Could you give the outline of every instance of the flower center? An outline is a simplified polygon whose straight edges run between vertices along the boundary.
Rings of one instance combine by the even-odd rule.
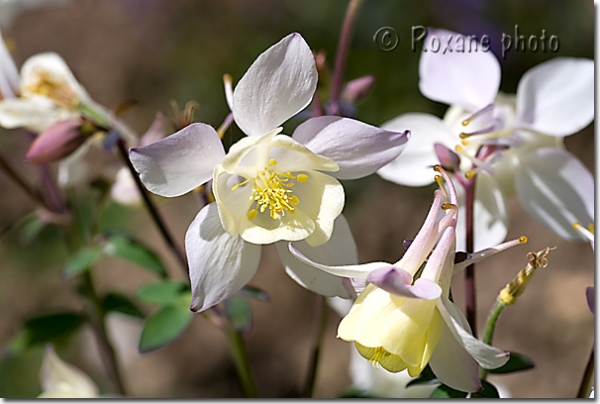
[[[247,216],[249,220],[254,219],[259,212],[264,213],[268,208],[270,217],[275,220],[284,216],[286,211],[292,214],[295,212],[295,206],[300,203],[299,198],[293,194],[290,188],[294,186],[293,180],[300,182],[306,182],[310,178],[305,174],[300,174],[293,176],[289,171],[285,173],[278,173],[271,168],[277,164],[277,160],[271,159],[265,169],[257,173],[256,177],[253,179],[254,183],[253,193],[249,199],[256,201],[254,208],[249,211]],[[232,187],[232,191],[247,183],[251,180],[248,179]]]
[[[70,88],[69,84],[65,81],[52,76],[49,72],[43,71],[38,71],[36,77],[31,83],[26,86],[27,90],[33,93],[48,97],[60,105],[69,108],[76,107],[79,101],[74,91]]]
[[[390,353],[382,347],[377,347],[374,352],[373,355],[369,361],[372,365],[374,367],[378,369],[379,369],[381,359],[390,355]]]

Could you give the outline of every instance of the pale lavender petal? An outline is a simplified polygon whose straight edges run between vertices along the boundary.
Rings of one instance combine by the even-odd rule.
[[[428,51],[422,51],[419,67],[419,87],[422,94],[432,100],[448,104],[457,104],[470,111],[474,112],[493,102],[498,92],[501,77],[500,64],[492,52],[482,52],[480,45],[476,50],[457,52],[458,46],[456,41],[460,34],[441,29],[428,28],[428,34],[424,46]],[[453,52],[444,52],[448,40],[452,35],[452,44]],[[434,37],[441,41],[441,49],[436,52],[431,51],[436,49]],[[467,47],[470,46],[468,37],[463,37]]]
[[[208,125],[200,123],[195,123],[188,126],[171,136],[147,146],[130,149],[130,158],[144,185],[153,193],[167,197],[174,197],[187,193],[212,178],[214,168],[225,156],[223,145],[216,131]]]
[[[305,108],[311,101],[316,88],[318,76],[313,55],[309,47],[300,34],[294,33],[284,38],[261,54],[251,66],[234,89],[231,107],[235,121],[246,135],[262,135],[278,127],[284,122]]]
[[[591,173],[579,159],[567,151],[554,148],[541,148],[522,156],[515,175],[516,179],[515,183],[518,199],[525,210],[540,222],[551,229],[562,238],[569,240],[586,240],[573,226],[574,222],[587,223],[594,223],[594,179]]]
[[[192,290],[192,302],[190,310],[197,312],[203,311],[217,304],[238,291],[249,282],[257,270],[261,254],[261,246],[248,243],[242,240],[239,236],[233,237],[226,233],[221,224],[218,213],[216,203],[211,203],[203,208],[198,214],[187,230],[185,238],[186,255],[188,259],[189,273]]]
[[[371,272],[367,277],[367,281],[392,294],[403,297],[430,300],[436,299],[440,296],[442,291],[439,285],[431,280],[420,278],[416,280],[414,285],[411,285],[412,279],[412,275],[405,270],[396,268],[382,267]]]
[[[324,116],[310,119],[297,127],[292,137],[315,153],[332,159],[339,165],[340,171],[330,174],[341,179],[352,179],[364,177],[373,173],[397,157],[405,148],[411,133],[405,129],[401,132],[390,131],[369,125],[352,119],[332,116]]]
[[[526,72],[519,83],[517,91],[517,116],[520,126],[553,136],[565,136],[578,132],[594,120],[594,61],[589,59],[569,58],[556,58],[538,65]]]

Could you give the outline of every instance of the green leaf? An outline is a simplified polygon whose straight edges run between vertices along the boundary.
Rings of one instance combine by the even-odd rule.
[[[499,374],[503,374],[521,371],[533,368],[535,366],[532,360],[524,355],[515,352],[511,352],[509,360],[502,366],[498,368],[489,370],[490,373]]]
[[[231,326],[235,329],[245,333],[250,330],[252,323],[252,315],[250,306],[248,300],[242,294],[235,294],[224,301],[225,312]]]
[[[150,249],[138,241],[122,235],[113,235],[107,236],[107,240],[104,248],[104,252],[109,255],[129,261],[149,270],[164,278],[168,275],[165,267],[159,257]]]
[[[164,346],[176,339],[187,327],[190,322],[193,315],[189,310],[170,306],[165,306],[149,317],[146,321],[143,328],[139,344],[139,350],[141,354],[155,350]]]
[[[20,225],[20,240],[24,245],[28,245],[37,238],[48,224],[48,223],[40,219],[38,215],[34,214],[29,217],[24,218],[23,222]]]
[[[482,386],[483,386],[483,390],[471,394],[471,398],[499,398],[499,394],[495,386],[489,382],[484,380],[481,380]]]
[[[102,306],[105,312],[119,312],[136,317],[143,318],[145,317],[141,310],[126,296],[120,293],[110,292],[102,298]]]
[[[82,273],[89,269],[97,260],[101,256],[102,250],[98,247],[87,247],[82,249],[69,258],[65,266],[63,273],[64,277],[70,277],[77,274]]]
[[[28,345],[41,344],[46,343],[75,331],[85,322],[86,318],[82,314],[71,312],[59,313],[32,318],[26,321],[24,325],[24,330],[27,336]]]
[[[420,375],[406,384],[406,387],[414,386],[419,385],[428,385],[441,383],[431,369],[428,364],[423,370]]]
[[[256,287],[248,285],[246,285],[241,289],[241,293],[247,296],[257,300],[265,302],[269,302],[270,298],[268,294],[262,290]]]
[[[430,398],[465,398],[468,393],[453,389],[450,387],[442,384],[433,392]]]
[[[163,281],[161,282],[150,283],[143,286],[138,290],[137,295],[138,299],[149,303],[161,305],[178,305],[182,295],[185,292],[189,291],[189,286],[183,282],[175,281]],[[187,305],[189,308],[189,299]]]

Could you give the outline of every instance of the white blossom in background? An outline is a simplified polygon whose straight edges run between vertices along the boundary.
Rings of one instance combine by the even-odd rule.
[[[424,113],[405,113],[381,126],[387,129],[410,128],[413,136],[405,152],[395,160],[377,172],[384,179],[406,186],[422,186],[432,183],[428,171],[431,166],[439,163],[436,144],[457,152],[461,158],[460,171],[468,176],[477,174],[475,213],[475,248],[480,249],[501,242],[506,237],[508,219],[505,198],[516,192],[521,205],[535,218],[565,239],[582,239],[572,226],[575,221],[586,223],[593,221],[593,199],[586,196],[583,191],[594,187],[592,175],[576,157],[564,149],[564,137],[580,131],[594,119],[594,61],[586,59],[561,57],[550,60],[532,68],[524,74],[519,83],[516,95],[507,95],[498,91],[501,77],[500,66],[494,55],[480,49],[467,52],[422,52],[419,70],[421,93],[432,100],[451,105],[443,119]],[[457,38],[458,34],[438,29],[429,29],[425,47],[430,46],[430,36]],[[464,249],[464,220],[460,220],[458,231],[459,248]],[[571,211],[560,201],[572,200]]]
[[[53,347],[50,345],[46,348],[40,373],[40,380],[43,391],[37,398],[97,398],[99,394],[99,390],[97,386],[90,377],[79,369],[61,360],[56,353]]]
[[[451,276],[470,264],[511,247],[527,242],[524,237],[473,254],[466,260],[455,265],[455,232],[458,213],[458,197],[450,179],[438,166],[448,185],[444,187],[441,177],[436,177],[441,189],[436,191],[434,202],[421,229],[402,258],[394,264],[379,262],[356,265],[335,266],[322,264],[308,258],[294,247],[293,243],[288,244],[292,254],[301,261],[336,276],[366,279],[369,283],[357,298],[348,314],[342,320],[338,328],[338,337],[346,341],[353,342],[361,356],[377,367],[381,366],[392,373],[407,370],[411,377],[419,375],[428,363],[441,382],[455,389],[468,392],[478,391],[481,387],[478,371],[479,367],[493,369],[502,366],[508,359],[508,353],[485,344],[472,336],[466,319],[455,304],[448,300]],[[417,273],[424,264],[422,272],[418,278]]]
[[[212,127],[199,123],[193,124],[159,142],[143,147],[131,149],[130,157],[144,184],[152,192],[169,198],[182,195],[211,180],[216,202],[207,205],[199,212],[186,233],[186,247],[193,293],[192,309],[198,311],[206,310],[241,289],[255,274],[260,258],[262,245],[286,241],[304,241],[300,244],[333,263],[346,263],[339,246],[347,245],[352,236],[341,214],[344,204],[344,190],[338,179],[355,179],[371,174],[397,156],[404,148],[409,136],[407,130],[400,133],[383,130],[351,119],[329,116],[313,118],[298,126],[291,137],[281,134],[281,124],[308,106],[316,89],[318,75],[311,50],[299,34],[291,34],[262,53],[251,66],[227,97],[236,123],[247,136],[233,145],[226,154],[219,136]],[[351,297],[342,279],[298,264],[291,258],[284,245],[282,259],[289,274],[302,285],[315,292],[330,296]]]

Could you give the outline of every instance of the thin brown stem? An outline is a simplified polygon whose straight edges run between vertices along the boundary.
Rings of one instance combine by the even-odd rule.
[[[101,359],[106,369],[108,375],[114,387],[116,393],[125,397],[126,394],[121,374],[119,368],[115,351],[109,339],[106,328],[106,313],[102,306],[101,301],[96,292],[90,270],[84,273],[84,280],[86,284],[87,294],[94,310],[91,325],[97,341]]]
[[[129,158],[127,149],[123,140],[119,139],[117,146],[120,155],[122,159],[127,166],[135,182],[139,192],[155,224],[162,236],[164,240],[178,259],[183,269],[187,272],[187,261],[184,253],[178,246],[174,240],[159,212],[150,198],[150,196],[143,185]]]
[[[590,354],[579,389],[576,398],[588,398],[590,394],[593,382],[594,366],[594,348],[592,347]]]
[[[317,298],[316,314],[315,319],[318,324],[316,338],[311,357],[311,360],[308,368],[307,381],[303,393],[303,397],[310,398],[313,396],[316,384],[318,365],[328,319],[328,307],[325,300],[325,297],[319,295]]]
[[[47,206],[44,200],[39,193],[33,190],[25,181],[20,175],[15,172],[7,161],[0,155],[0,167],[11,180],[20,188],[24,191],[24,193],[36,203],[42,206]]]
[[[477,338],[476,294],[475,269],[475,264],[471,264],[466,268],[465,283],[466,317],[474,337]],[[466,219],[466,243],[467,253],[474,253],[474,206],[475,184],[475,176],[472,179],[468,180],[463,184],[465,189]]]
[[[353,28],[357,12],[362,0],[350,0],[347,7],[338,44],[331,89],[330,100],[334,109],[333,114],[339,114],[339,108],[338,103],[341,93],[343,82],[344,71]]]

